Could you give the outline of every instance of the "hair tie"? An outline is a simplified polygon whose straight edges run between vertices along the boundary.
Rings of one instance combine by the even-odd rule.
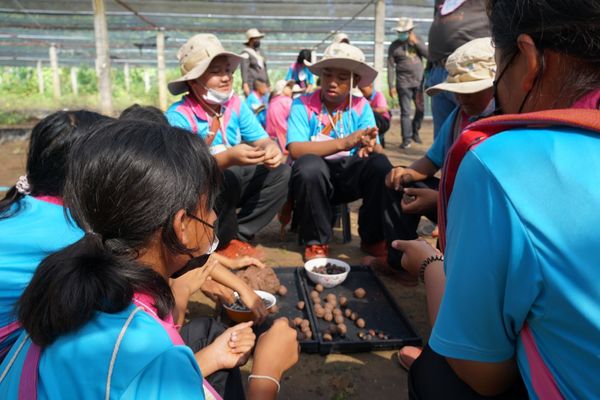
[[[29,183],[26,175],[24,175],[19,177],[17,181],[15,186],[18,193],[25,195],[29,195],[31,192],[31,187]]]

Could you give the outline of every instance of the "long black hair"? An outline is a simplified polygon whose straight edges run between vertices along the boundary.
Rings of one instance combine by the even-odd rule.
[[[106,122],[76,143],[70,159],[63,198],[75,221],[86,233],[80,241],[46,258],[39,266],[19,302],[18,314],[20,321],[35,343],[45,347],[59,336],[78,329],[90,319],[96,311],[111,313],[119,312],[129,305],[134,293],[142,292],[152,296],[161,319],[173,309],[174,301],[169,285],[158,273],[136,261],[142,249],[158,236],[166,249],[175,255],[193,252],[179,242],[173,228],[173,218],[181,208],[190,213],[197,212],[199,201],[209,210],[213,207],[220,177],[218,167],[203,141],[198,137],[178,128],[134,120]]]
[[[302,66],[304,66],[304,62],[305,60],[310,62],[311,60],[312,54],[311,50],[307,49],[302,49],[298,54],[296,63]]]
[[[66,167],[71,147],[78,138],[86,134],[87,129],[100,121],[106,120],[110,118],[94,112],[80,110],[76,111],[62,111],[56,112],[42,119],[33,129],[31,134],[26,165],[26,174],[32,195],[62,196],[66,172]],[[19,201],[25,196],[13,186],[0,202],[0,218],[7,218],[19,213]]]
[[[509,59],[518,51],[517,39],[520,34],[527,34],[532,38],[539,52],[548,49],[567,56],[562,64],[564,74],[560,97],[573,101],[590,91],[600,86],[600,3],[596,0],[488,0],[488,12],[494,44]]]

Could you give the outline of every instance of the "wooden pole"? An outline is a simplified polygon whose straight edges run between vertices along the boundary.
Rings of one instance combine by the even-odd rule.
[[[42,61],[38,59],[37,64],[37,72],[38,86],[39,92],[40,94],[44,94],[45,90],[45,85],[42,67]]]
[[[124,68],[124,81],[126,92],[130,93],[131,83],[130,72],[130,68],[129,63],[125,63]]]
[[[59,100],[61,96],[60,83],[56,46],[53,42],[50,46],[49,53],[51,67],[52,75],[53,92],[53,96],[55,100]]]
[[[374,67],[379,73],[375,82],[375,90],[381,90],[382,77],[384,70],[384,50],[385,28],[385,0],[377,0],[375,7],[375,31],[374,54]]]
[[[148,68],[144,68],[144,77],[143,75],[144,83],[144,87],[145,93],[149,93],[151,88],[150,75],[149,69]]]
[[[167,108],[167,87],[165,67],[165,55],[164,51],[165,43],[164,30],[162,27],[157,33],[157,57],[158,79],[159,104],[159,108],[165,112]]]
[[[77,68],[75,67],[71,67],[70,72],[71,83],[72,91],[75,96],[78,96],[78,87]]]
[[[94,25],[96,45],[96,63],[98,70],[98,87],[100,95],[100,109],[103,114],[110,115],[113,113],[112,100],[111,65],[109,54],[109,45],[107,24],[106,20],[104,0],[93,0],[94,16]]]

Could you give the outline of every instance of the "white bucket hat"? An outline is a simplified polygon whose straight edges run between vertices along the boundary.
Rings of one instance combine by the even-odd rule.
[[[272,96],[276,96],[281,95],[286,87],[289,87],[291,90],[296,82],[293,80],[287,80],[289,81],[283,80],[278,80],[275,84],[272,92]]]
[[[168,90],[174,95],[186,92],[189,90],[186,82],[192,80],[196,79],[203,75],[210,64],[216,57],[223,56],[227,57],[231,66],[232,71],[236,69],[244,56],[239,55],[225,50],[217,37],[211,34],[197,34],[188,40],[178,51],[177,56],[180,64],[180,68],[182,76],[168,83]]]
[[[412,19],[404,17],[399,19],[397,25],[394,29],[397,33],[407,32],[413,29],[414,29],[414,24]]]
[[[246,42],[244,43],[248,43],[251,39],[259,38],[263,38],[265,35],[255,28],[250,28],[252,29],[248,29],[245,34],[246,36]]]
[[[358,48],[346,43],[332,43],[325,51],[321,60],[315,63],[311,63],[305,60],[304,63],[312,73],[320,76],[323,69],[328,68],[337,68],[350,71],[361,78],[353,82],[359,87],[368,85],[375,80],[378,74],[377,70],[366,63],[364,53]]]
[[[494,57],[494,50],[490,37],[486,37],[473,40],[461,46],[452,53],[448,58],[445,66],[448,73],[448,77],[444,82],[429,88],[425,92],[432,97],[442,91],[447,91],[455,93],[467,94],[476,93],[487,89],[493,87],[493,83],[496,72],[496,65]]]
[[[342,32],[338,32],[334,37],[332,41],[332,43],[340,43],[345,42],[349,44],[350,42],[348,35]]]

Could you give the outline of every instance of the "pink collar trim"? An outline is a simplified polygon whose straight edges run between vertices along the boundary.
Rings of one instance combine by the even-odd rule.
[[[570,108],[585,109],[600,109],[600,88],[591,91],[586,94],[577,100]]]
[[[155,304],[154,298],[144,293],[134,293],[133,302],[138,306],[143,308],[146,313],[147,313],[162,325],[172,341],[176,345],[183,345],[185,344],[178,331],[178,327],[175,325],[172,314],[167,315],[164,320],[159,318]]]
[[[64,205],[63,201],[61,197],[53,196],[35,196],[34,198],[41,201],[57,205],[62,206]]]

